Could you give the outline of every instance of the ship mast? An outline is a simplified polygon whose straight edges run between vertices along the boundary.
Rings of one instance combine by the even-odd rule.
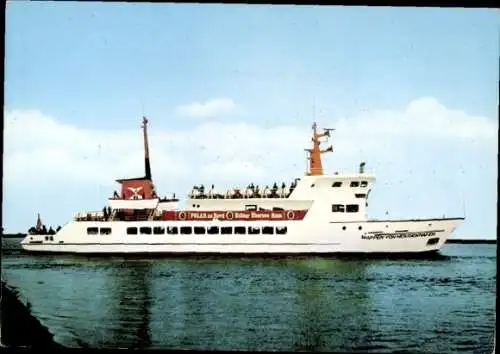
[[[143,122],[142,126],[144,138],[144,143],[145,163],[145,179],[152,180],[151,169],[149,155],[149,148],[147,130],[147,126],[148,122],[147,118],[143,115]]]
[[[333,147],[331,144],[327,149],[321,150],[320,147],[320,138],[325,137],[330,137],[330,131],[334,129],[324,129],[323,133],[317,133],[317,125],[315,121],[312,126],[313,134],[312,139],[313,145],[313,149],[305,149],[309,155],[308,159],[309,161],[309,171],[306,172],[306,175],[323,175],[323,168],[321,158],[321,154],[333,151]]]

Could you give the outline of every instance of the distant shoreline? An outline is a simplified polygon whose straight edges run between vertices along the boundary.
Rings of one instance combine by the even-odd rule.
[[[491,240],[490,238],[489,240],[483,239],[449,239],[445,242],[447,243],[454,244],[496,244],[497,242],[497,240],[495,239]]]
[[[445,242],[451,244],[496,244],[498,240],[494,239],[449,239]],[[2,238],[23,238],[27,235],[22,233],[19,233],[15,234],[2,234]]]

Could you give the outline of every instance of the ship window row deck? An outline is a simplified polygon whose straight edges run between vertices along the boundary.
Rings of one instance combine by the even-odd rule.
[[[354,213],[359,212],[359,205],[357,204],[350,204],[346,205],[340,204],[332,204],[332,212],[341,212]]]
[[[220,227],[216,226],[207,227],[201,226],[181,226],[159,227],[127,227],[127,235],[152,235],[161,235],[165,234],[174,235],[180,234],[189,235],[194,234],[198,235],[205,234],[214,235],[218,234],[225,235],[243,235],[248,234],[253,235],[264,234],[271,235],[275,234],[282,235],[287,233],[287,226],[279,227],[265,226],[261,227],[229,226],[224,226]],[[111,234],[111,228],[107,227],[103,227],[99,228],[95,227],[87,227],[87,235],[95,235],[99,234],[103,235],[107,235]]]
[[[368,181],[351,181],[350,183],[350,187],[355,188],[359,187],[364,188],[366,188],[368,185]],[[338,181],[336,181],[332,183],[332,187],[335,188],[337,188],[342,187],[343,183],[344,182]]]

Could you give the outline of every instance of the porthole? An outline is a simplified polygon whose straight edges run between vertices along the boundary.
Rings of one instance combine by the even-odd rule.
[[[346,230],[346,226],[343,226],[342,229],[345,230]]]
[[[195,208],[196,206],[196,204],[192,204],[192,207]]]
[[[45,241],[47,241],[49,240],[48,236],[45,236],[44,240],[45,238]]]
[[[360,226],[359,225],[358,230],[362,230],[362,226]]]
[[[385,225],[386,228],[388,228],[388,225]]]
[[[315,183],[312,183],[314,184],[311,184],[310,188],[311,186],[311,188],[315,187]]]

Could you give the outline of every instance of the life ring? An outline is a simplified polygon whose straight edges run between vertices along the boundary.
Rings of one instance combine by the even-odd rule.
[[[233,218],[233,213],[229,211],[229,212],[226,213],[226,217],[228,220],[232,220]]]
[[[294,211],[290,211],[292,210],[288,211],[286,215],[288,220],[291,220],[295,218],[295,214]]]
[[[186,219],[186,215],[185,212],[180,212],[178,215],[178,216],[180,220],[184,220]]]

